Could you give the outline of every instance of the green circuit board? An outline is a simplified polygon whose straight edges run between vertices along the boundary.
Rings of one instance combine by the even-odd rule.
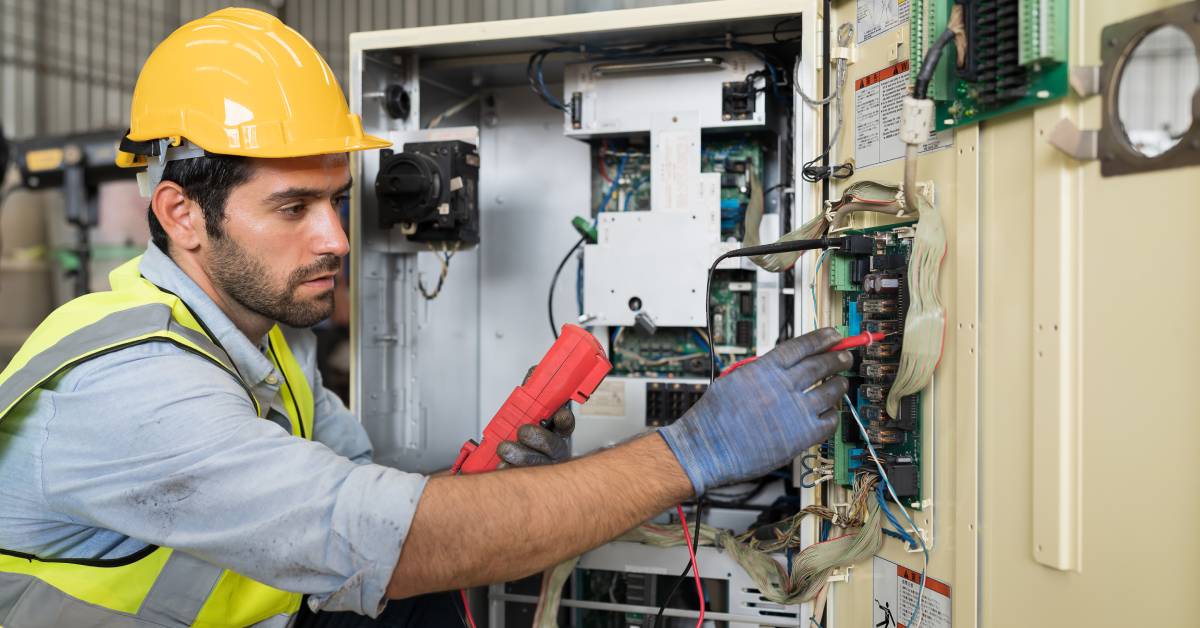
[[[913,230],[910,224],[849,231],[874,238],[874,250],[866,255],[830,254],[827,262],[830,288],[838,306],[837,328],[844,335],[856,335],[864,331],[877,331],[889,334],[882,342],[854,350],[855,365],[843,374],[850,382],[849,396],[864,423],[870,440],[902,499],[919,510],[921,499],[922,394],[918,393],[904,397],[900,405],[900,417],[891,417],[886,413],[885,401],[896,372],[903,345],[903,327],[908,305],[907,268],[911,253]],[[874,469],[860,429],[847,407],[840,413],[840,425],[824,449],[834,460],[834,482],[850,488],[858,469]]]
[[[946,27],[952,7],[958,3],[963,11],[966,34],[965,58],[958,61],[954,43],[947,47],[935,71],[928,94],[936,103],[936,130],[971,124],[1062,98],[1068,94],[1068,0],[909,0],[911,46],[909,79],[912,84],[931,46]]]
[[[722,238],[742,239],[743,220],[753,187],[763,184],[763,147],[754,136],[721,136],[702,139],[701,160],[701,172],[721,173],[720,197]],[[643,141],[633,140],[622,141],[606,140],[593,145],[592,207],[600,211],[649,211],[651,207],[651,158],[649,148]]]

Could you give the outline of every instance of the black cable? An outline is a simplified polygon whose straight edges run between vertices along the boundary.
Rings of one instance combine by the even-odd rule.
[[[553,335],[556,341],[559,335],[553,312],[553,303],[556,286],[558,280],[564,267],[571,257],[583,244],[586,238],[582,236],[571,248],[559,263],[554,273],[549,287],[548,296],[548,316]]]
[[[683,39],[662,43],[620,47],[599,47],[583,45],[573,46],[560,46],[536,51],[527,59],[526,76],[532,90],[539,98],[552,107],[567,112],[571,108],[565,103],[560,103],[544,89],[543,63],[550,54],[565,52],[577,52],[592,60],[615,59],[625,59],[635,57],[650,57],[673,52],[700,52],[708,50],[742,50],[759,58],[766,67],[764,79],[771,86],[774,96],[783,100],[777,88],[787,85],[787,76],[781,63],[774,57],[760,48],[721,36]]]
[[[786,184],[780,183],[771,186],[762,191],[764,196],[765,196],[775,190],[785,187]]]
[[[802,25],[802,16],[800,15],[785,18],[776,23],[772,29],[772,38],[775,43],[787,43],[801,40],[803,35],[798,35],[788,38],[780,39],[778,35],[781,27],[789,23],[796,22],[798,27]]]
[[[659,628],[666,609],[677,593],[681,585],[690,573],[694,563],[690,559],[685,568],[677,578],[671,590],[668,594],[659,610],[655,620],[654,627]],[[691,545],[695,548],[694,552],[699,553],[698,539],[700,538],[700,523],[702,514],[703,502],[703,496],[698,496],[696,502],[694,533],[691,535],[692,539]],[[698,603],[704,606],[705,602],[703,595],[701,595]],[[686,528],[682,531],[685,537],[689,534]],[[685,538],[685,544],[689,540]]]
[[[822,51],[825,67],[822,73],[822,98],[828,98],[830,93],[831,45],[832,28],[831,24],[832,0],[824,0],[823,5],[822,26],[823,30],[822,45]],[[822,146],[830,146],[829,104],[827,101],[822,107]],[[830,184],[829,177],[821,178],[822,187],[821,206],[830,199]],[[829,165],[828,154],[828,148],[825,153],[820,156],[822,166],[828,170]]]
[[[468,621],[464,611],[466,607],[464,602],[460,599],[460,596],[452,595],[452,605],[456,611],[464,628],[470,628],[471,625]]]
[[[709,498],[709,504],[712,505],[714,498],[727,503],[735,504],[744,503],[760,495],[771,482],[778,479],[785,479],[784,476],[769,474],[758,478],[754,486],[749,490],[734,494],[716,493],[717,492],[705,493]]]
[[[844,179],[853,176],[854,172],[853,164],[849,161],[841,164],[827,165],[816,165],[817,161],[827,162],[828,149],[802,166],[801,173],[802,180],[811,183],[826,182],[830,179]]]
[[[928,88],[945,47],[954,41],[955,34],[951,29],[946,29],[941,33],[928,52],[923,61],[916,79],[913,95],[915,99],[922,100],[927,99]]]

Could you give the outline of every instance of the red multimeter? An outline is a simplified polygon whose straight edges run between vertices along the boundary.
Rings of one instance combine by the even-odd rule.
[[[549,418],[569,400],[584,403],[612,368],[600,344],[591,333],[576,325],[565,324],[559,337],[539,363],[525,383],[515,388],[485,428],[480,443],[470,440],[463,444],[452,468],[453,472],[472,473],[493,470],[502,462],[496,452],[498,445],[505,440],[515,440],[520,425],[538,423]]]

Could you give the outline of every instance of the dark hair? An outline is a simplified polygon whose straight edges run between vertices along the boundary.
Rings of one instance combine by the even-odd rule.
[[[248,180],[253,173],[253,161],[248,157],[207,154],[205,156],[169,162],[165,167],[162,180],[174,182],[182,187],[185,196],[199,204],[204,214],[206,231],[211,238],[218,239],[224,236],[223,227],[226,204],[231,191]],[[148,210],[148,222],[153,243],[163,252],[168,253],[169,238],[150,206]]]

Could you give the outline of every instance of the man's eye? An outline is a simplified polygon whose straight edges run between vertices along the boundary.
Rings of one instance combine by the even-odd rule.
[[[303,211],[304,205],[300,204],[296,204],[298,205],[287,206],[280,209],[279,211],[284,214],[289,216],[293,216],[297,215]]]
[[[334,206],[338,208],[345,208],[349,200],[349,195],[344,196],[340,196],[333,199]]]

